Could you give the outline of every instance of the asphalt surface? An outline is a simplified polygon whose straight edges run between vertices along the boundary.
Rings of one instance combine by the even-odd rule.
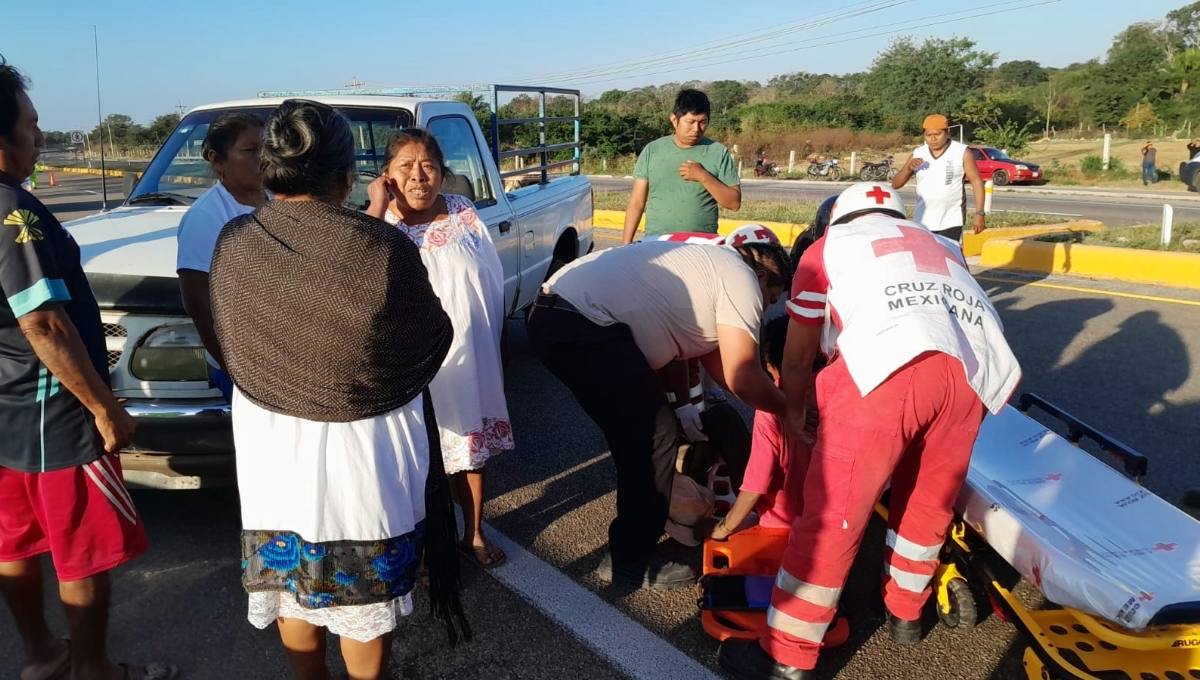
[[[1169,289],[1107,284],[1071,278],[1019,279],[977,271],[1003,318],[1007,334],[1026,372],[1022,390],[1039,393],[1150,457],[1149,489],[1175,502],[1190,484],[1200,485],[1200,463],[1193,454],[1200,431],[1200,381],[1192,368],[1200,361],[1200,313],[1176,301],[1143,299],[1138,295],[1200,302],[1200,294]],[[717,644],[700,629],[693,590],[654,594],[600,583],[593,573],[604,553],[607,527],[614,514],[614,472],[604,440],[567,391],[529,354],[522,322],[510,322],[514,351],[505,382],[518,448],[489,464],[487,521],[499,531],[674,646],[715,671]],[[121,660],[164,660],[184,666],[187,678],[281,678],[289,676],[275,630],[257,631],[245,622],[245,597],[239,585],[237,496],[231,489],[187,493],[143,492],[133,494],[152,538],[150,553],[117,572],[111,648]],[[478,640],[452,651],[421,613],[404,621],[394,649],[394,678],[622,678],[602,656],[574,638],[480,569],[467,567],[466,599]],[[883,532],[877,521],[866,540],[841,603],[853,630],[848,645],[825,652],[816,677],[846,679],[944,678],[994,680],[1024,677],[1020,661],[1023,647],[1011,627],[992,615],[965,637],[937,628],[921,646],[900,649],[889,642],[877,601]],[[80,178],[41,195],[64,219],[99,207],[94,196],[74,190],[92,186]],[[16,677],[22,650],[10,618],[0,615],[0,678]],[[699,567],[701,551],[665,541],[664,553]],[[1032,607],[1041,601],[1036,592],[1024,584],[1018,590]],[[61,617],[49,599],[56,632],[64,632]],[[597,247],[612,247],[614,236],[600,233]]]
[[[1077,218],[1099,220],[1110,226],[1126,226],[1161,222],[1163,202],[1172,204],[1176,222],[1200,221],[1200,197],[1180,191],[1178,195],[1136,190],[1102,191],[1087,190],[1089,195],[1067,193],[1075,190],[1049,187],[1013,188],[996,188],[993,194],[993,211],[1034,212],[1063,215],[1066,219]],[[841,191],[848,183],[841,183],[781,180],[745,180],[742,185],[744,198],[777,201],[818,202]],[[614,177],[592,177],[591,181],[597,191],[628,193],[632,187],[633,179]],[[916,203],[912,182],[900,192],[907,205]]]

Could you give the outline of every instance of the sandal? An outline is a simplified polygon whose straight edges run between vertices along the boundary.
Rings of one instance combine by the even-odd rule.
[[[150,664],[143,666],[138,666],[123,664],[117,664],[124,672],[124,680],[176,680],[180,677],[180,672],[178,668],[173,666],[167,666],[156,664]]]
[[[459,543],[459,549],[462,554],[469,557],[473,557],[478,565],[486,569],[498,567],[506,562],[507,556],[498,548],[490,544],[480,547]]]

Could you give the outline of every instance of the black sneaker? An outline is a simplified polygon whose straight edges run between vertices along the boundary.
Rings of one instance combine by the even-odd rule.
[[[910,621],[901,619],[888,612],[887,617],[891,639],[897,644],[904,645],[914,645],[920,643],[923,637],[923,624],[921,620]]]
[[[721,668],[738,680],[809,680],[813,677],[813,671],[800,669],[785,665],[775,660],[763,649],[758,640],[747,640],[731,639],[721,644],[718,659]]]
[[[600,579],[612,583],[626,583],[653,590],[672,590],[690,587],[696,584],[696,575],[690,566],[668,561],[651,561],[647,563],[614,563],[610,555],[605,555],[597,570]]]

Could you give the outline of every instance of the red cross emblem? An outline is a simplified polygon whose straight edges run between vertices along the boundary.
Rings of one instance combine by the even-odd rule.
[[[1040,567],[1034,566],[1032,572],[1033,578],[1036,586],[1040,589],[1042,588],[1042,575]]]
[[[882,187],[877,185],[871,191],[866,193],[866,197],[875,199],[876,205],[884,205],[884,199],[890,198],[892,194],[888,192],[884,191]]]
[[[1061,473],[1051,473],[1046,476],[1046,481],[1061,481],[1063,474]]]
[[[1153,601],[1155,598],[1155,594],[1144,591],[1140,592],[1139,600],[1145,602]]]
[[[1154,551],[1167,552],[1171,552],[1175,550],[1177,546],[1177,543],[1156,543],[1153,549]]]
[[[903,252],[911,253],[918,272],[950,276],[948,261],[959,263],[958,255],[945,246],[923,228],[897,225],[903,236],[876,240],[872,245],[876,258]]]
[[[759,229],[754,232],[755,238],[765,241],[772,241],[775,240],[771,238],[772,234],[769,230],[763,229]],[[739,234],[733,238],[732,247],[738,247],[745,244],[748,240],[748,236],[744,234]]]

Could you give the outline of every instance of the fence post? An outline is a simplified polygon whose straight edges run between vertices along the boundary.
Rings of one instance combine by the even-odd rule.
[[[602,158],[602,169],[607,172],[607,160],[606,158]]]
[[[743,163],[740,159],[738,162],[738,175],[740,179],[742,177],[743,167]]]
[[[1163,246],[1168,246],[1171,240],[1173,221],[1173,206],[1164,203],[1163,211],[1161,241]]]
[[[857,155],[855,151],[852,151],[850,160],[849,173],[851,177],[855,176],[856,172]]]
[[[1110,167],[1111,133],[1105,133],[1104,137],[1103,154],[1103,170],[1108,171]]]
[[[984,192],[985,194],[984,211],[989,214],[992,212],[992,206],[994,186],[993,181],[989,179],[983,184],[985,185]]]
[[[790,175],[794,170],[795,162],[795,158],[796,152],[794,150],[789,151],[788,172]]]

